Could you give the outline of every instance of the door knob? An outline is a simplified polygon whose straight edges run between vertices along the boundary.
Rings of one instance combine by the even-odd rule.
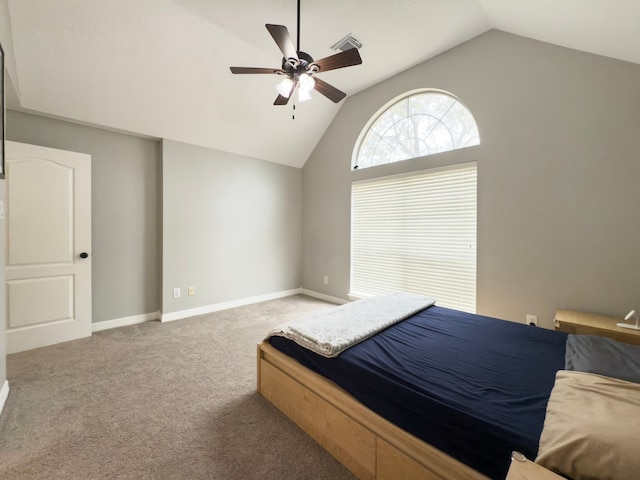
[[[89,256],[87,252],[83,252],[79,255],[81,259],[82,258],[84,259],[89,257],[87,256]]]

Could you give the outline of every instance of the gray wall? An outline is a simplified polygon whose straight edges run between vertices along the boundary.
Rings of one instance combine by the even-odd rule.
[[[350,185],[354,179],[471,160],[478,160],[478,194],[477,313],[523,322],[527,313],[538,315],[541,326],[551,327],[555,308],[571,308],[622,316],[630,309],[640,307],[640,217],[639,213],[640,142],[640,65],[571,50],[492,30],[433,59],[349,98],[319,143],[303,170],[303,287],[345,299],[349,289],[350,223]],[[349,171],[353,147],[363,126],[385,103],[408,90],[427,87],[443,89],[457,95],[473,112],[480,130],[482,145],[394,165],[353,172]],[[331,279],[326,287],[321,281],[325,274]]]
[[[163,314],[196,308],[299,288],[301,284],[301,170],[259,160],[168,140],[163,140],[163,277],[162,310]],[[172,288],[180,287],[183,295],[175,300],[172,296]],[[188,286],[195,286],[196,296],[187,296]]]
[[[301,170],[171,141],[161,142],[9,110],[7,121],[7,139],[15,141],[92,154],[92,300],[93,322],[116,319],[159,311],[168,313],[297,288],[301,286]],[[170,294],[173,287],[181,287],[184,295],[175,301]],[[190,298],[186,295],[187,286],[196,286],[196,295]]]
[[[160,309],[160,280],[161,272],[160,255],[160,207],[161,202],[160,171],[160,143],[156,141],[8,110],[6,132],[8,140],[91,154],[92,160],[92,310],[93,323],[155,312]]]

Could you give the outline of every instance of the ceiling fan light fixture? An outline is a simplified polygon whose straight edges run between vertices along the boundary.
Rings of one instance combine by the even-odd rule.
[[[286,98],[289,98],[293,90],[294,84],[293,80],[291,78],[287,77],[286,76],[276,87],[276,88],[279,94]]]
[[[309,91],[301,88],[299,88],[298,91],[298,101],[300,102],[304,102],[312,99],[311,95],[310,95]]]
[[[315,86],[315,79],[312,78],[309,74],[305,73],[304,73],[299,76],[299,89],[307,92],[308,94]]]

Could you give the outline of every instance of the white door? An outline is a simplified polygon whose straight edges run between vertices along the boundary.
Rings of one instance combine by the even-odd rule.
[[[71,340],[91,335],[91,159],[90,155],[13,142],[6,142],[7,228],[6,275],[7,285],[7,352],[12,353]]]

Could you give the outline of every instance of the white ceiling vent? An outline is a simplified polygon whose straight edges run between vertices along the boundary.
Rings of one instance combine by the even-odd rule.
[[[337,50],[344,51],[354,48],[358,49],[362,47],[362,43],[350,34],[349,34],[331,47],[333,50]]]

